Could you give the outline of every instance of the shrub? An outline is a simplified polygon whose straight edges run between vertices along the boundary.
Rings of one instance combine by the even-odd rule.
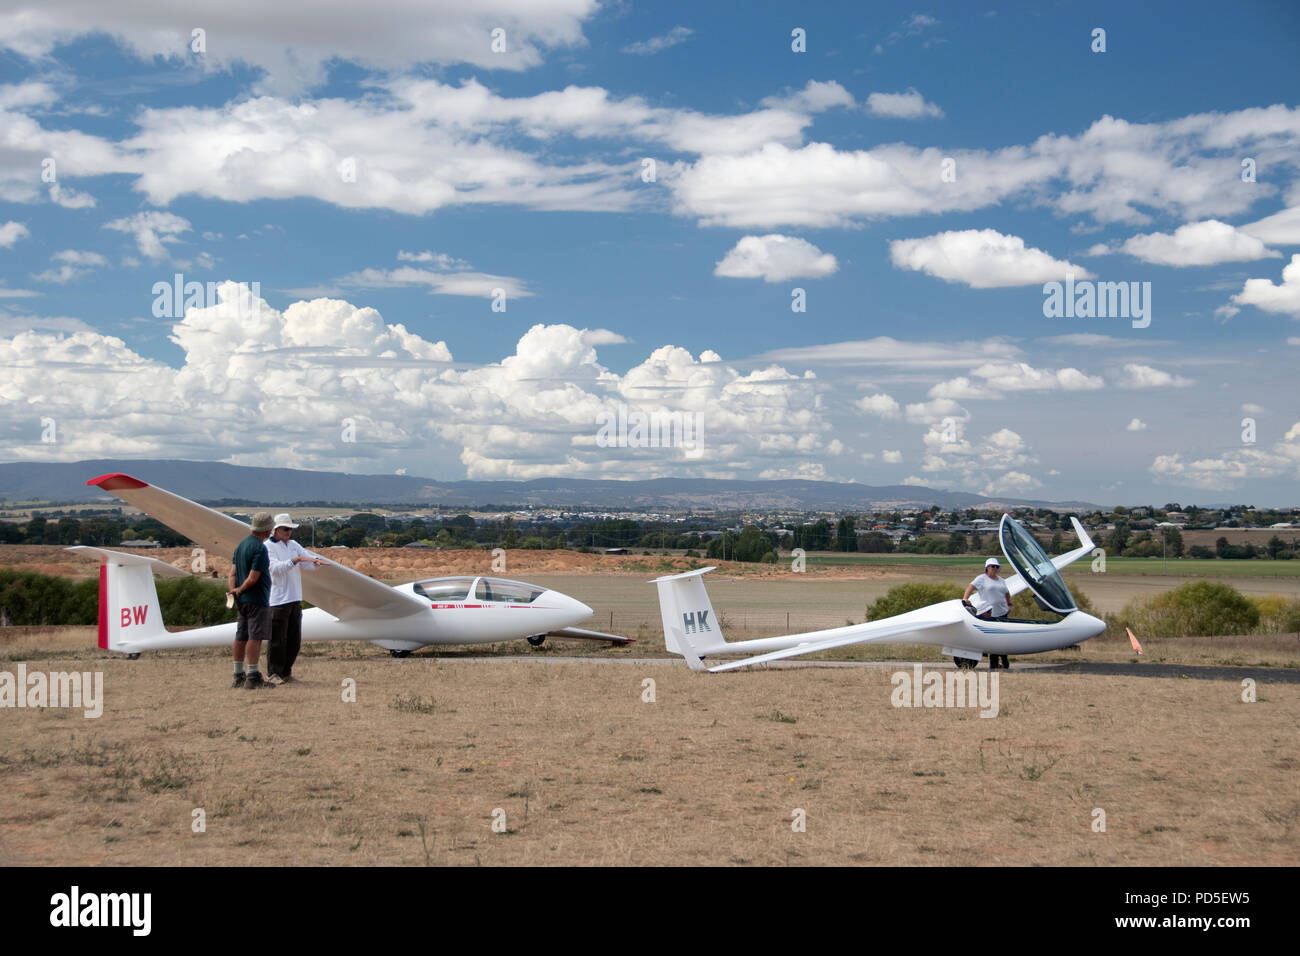
[[[1121,626],[1131,627],[1138,635],[1151,637],[1220,636],[1250,634],[1259,627],[1261,616],[1259,608],[1229,585],[1203,580],[1186,583],[1173,590],[1146,600],[1130,602],[1122,614]]]
[[[878,620],[944,601],[961,598],[964,588],[955,584],[939,584],[919,582],[913,582],[894,587],[866,608],[866,621]]]

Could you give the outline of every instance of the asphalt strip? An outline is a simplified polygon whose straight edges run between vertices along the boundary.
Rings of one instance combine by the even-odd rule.
[[[1300,669],[1117,662],[1016,663],[1011,666],[1011,673],[1083,674],[1129,677],[1239,681],[1251,677],[1258,683],[1300,684]],[[662,666],[683,667],[683,662],[675,658],[619,657],[578,657],[535,654],[516,656],[453,656],[423,658],[427,660],[481,664],[505,663],[556,664],[588,663],[639,666]],[[944,662],[880,661],[788,661],[759,665],[754,669],[853,668],[897,669],[919,663],[930,669],[952,668],[951,664]],[[744,668],[728,673],[743,674]]]

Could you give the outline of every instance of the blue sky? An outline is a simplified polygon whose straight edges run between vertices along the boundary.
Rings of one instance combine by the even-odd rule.
[[[318,11],[306,4],[140,2],[125,13],[73,1],[7,4],[0,17],[0,431],[2,460],[176,457],[452,478],[713,476],[910,483],[1003,496],[1123,502],[1210,501],[1299,504],[1300,412],[1294,373],[1300,344],[1300,111],[1296,106],[1300,11],[1293,3],[1197,4],[763,4],[750,6],[489,0],[476,6],[379,0],[357,10]],[[1044,285],[1065,278],[1150,289],[1150,324],[1134,328],[1132,317],[1045,317]],[[596,441],[600,415],[621,405],[652,417],[696,416],[705,450],[612,446]],[[176,275],[214,287],[184,313],[157,316],[155,288]]]

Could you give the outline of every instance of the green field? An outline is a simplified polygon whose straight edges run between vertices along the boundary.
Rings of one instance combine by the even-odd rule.
[[[1239,560],[1205,559],[1179,559],[1106,557],[1106,572],[1130,575],[1164,575],[1184,577],[1267,577],[1290,578],[1300,577],[1300,561],[1259,559]],[[891,566],[912,571],[928,568],[942,569],[974,568],[974,574],[979,571],[983,555],[934,555],[883,553],[859,554],[809,555],[806,560],[808,568],[853,565],[866,565],[883,569]],[[1079,560],[1066,574],[1082,570],[1091,574],[1091,559],[1085,558]]]

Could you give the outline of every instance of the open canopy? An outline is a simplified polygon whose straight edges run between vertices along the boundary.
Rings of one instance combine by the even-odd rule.
[[[1001,547],[1007,559],[1044,606],[1061,614],[1068,614],[1077,610],[1077,606],[1061,575],[1039,543],[1023,526],[1008,514],[1004,514],[999,530]]]

